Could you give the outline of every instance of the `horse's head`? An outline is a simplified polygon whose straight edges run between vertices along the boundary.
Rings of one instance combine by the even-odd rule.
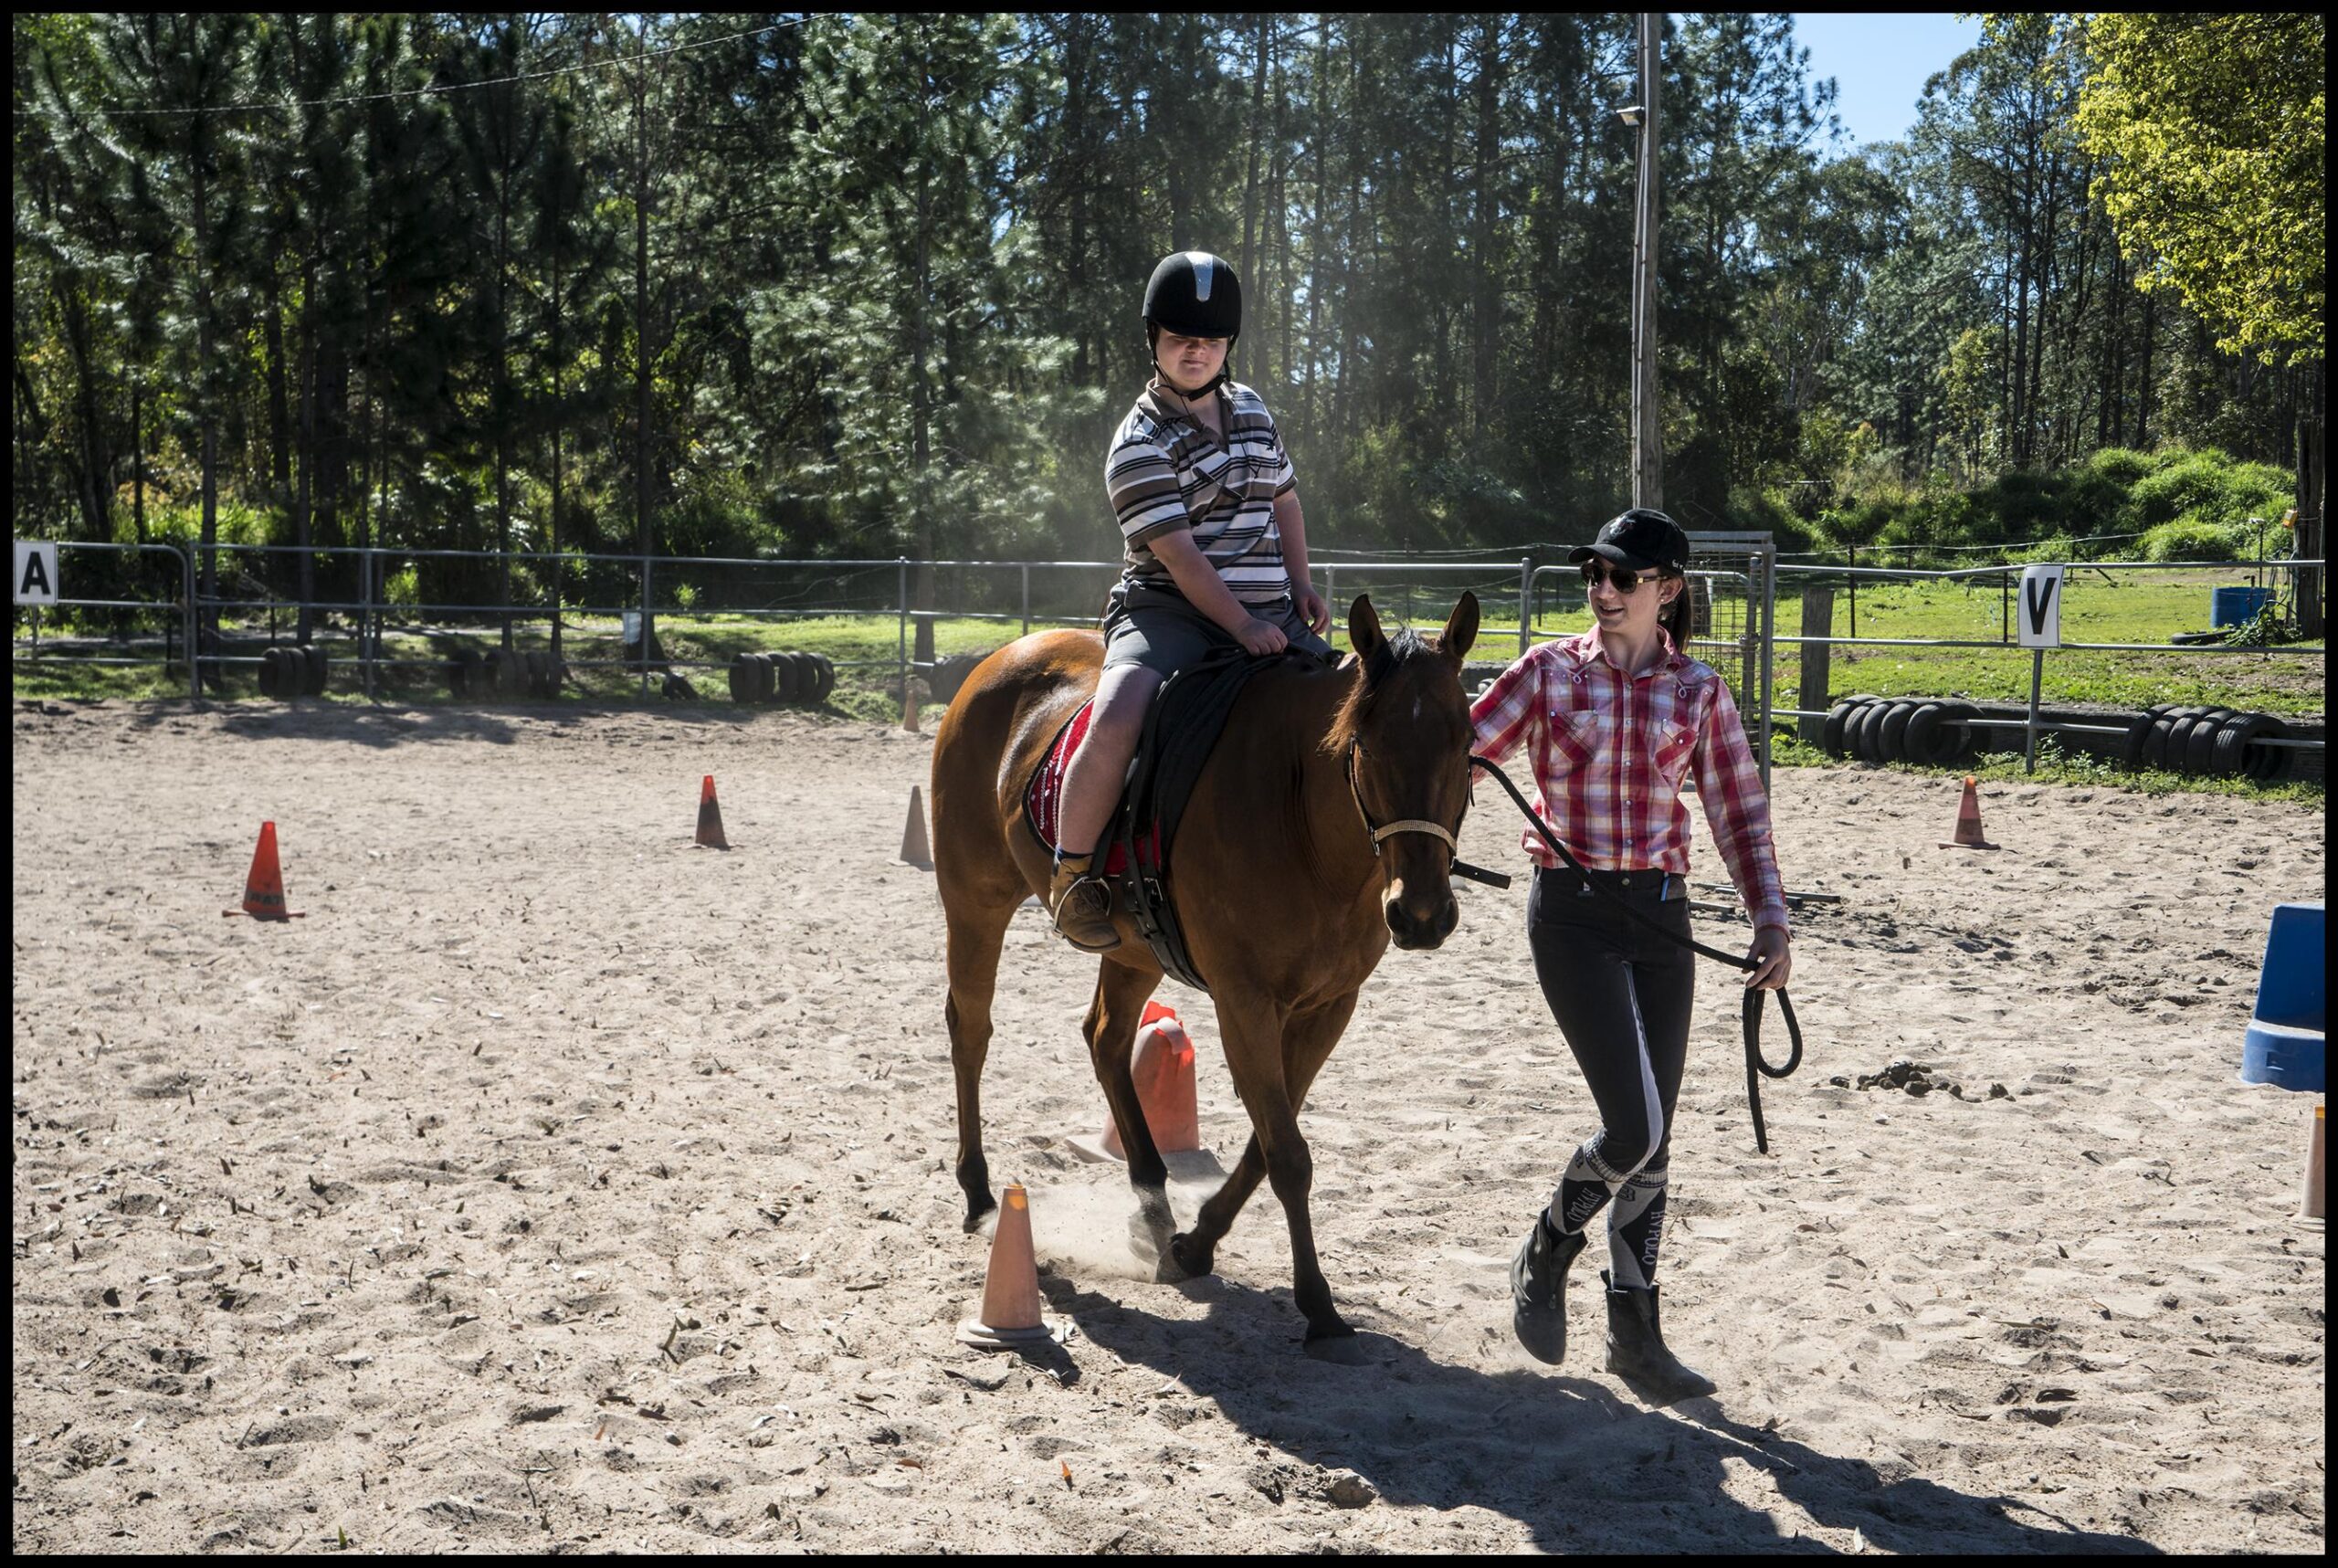
[[[1366,595],[1352,604],[1348,632],[1362,672],[1327,738],[1327,748],[1343,758],[1357,806],[1374,837],[1381,877],[1383,914],[1398,947],[1434,950],[1453,931],[1459,917],[1449,879],[1457,836],[1469,804],[1469,763],[1473,731],[1460,679],[1462,662],[1478,629],[1479,608],[1473,595],[1465,592],[1438,638],[1429,643],[1407,629],[1385,636]]]

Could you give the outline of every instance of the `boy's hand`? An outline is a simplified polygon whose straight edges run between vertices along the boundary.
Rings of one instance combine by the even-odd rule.
[[[1294,605],[1298,614],[1317,636],[1326,635],[1331,624],[1331,612],[1323,598],[1312,588],[1311,584],[1301,584],[1294,590]]]
[[[1256,656],[1268,656],[1284,651],[1288,646],[1288,639],[1280,628],[1265,620],[1253,616],[1235,632],[1236,638],[1249,654]]]

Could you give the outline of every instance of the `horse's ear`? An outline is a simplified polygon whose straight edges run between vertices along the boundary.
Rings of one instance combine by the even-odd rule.
[[[1367,595],[1359,595],[1351,605],[1348,626],[1351,646],[1367,668],[1385,647],[1385,639],[1377,616]]]
[[[1479,605],[1473,593],[1465,591],[1450,616],[1438,642],[1439,651],[1458,662],[1464,658],[1474,641],[1479,626],[1480,614]]]

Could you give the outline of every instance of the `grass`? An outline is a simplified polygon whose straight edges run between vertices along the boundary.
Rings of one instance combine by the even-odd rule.
[[[2134,709],[2163,701],[2210,703],[2294,716],[2321,714],[2324,700],[2321,658],[2300,654],[2051,653],[2046,658],[2043,700],[2049,706],[2091,703]],[[728,701],[724,671],[735,653],[792,649],[823,653],[840,668],[829,713],[871,722],[899,722],[900,622],[885,615],[778,620],[747,616],[669,614],[658,620],[661,643],[684,671],[708,700]],[[2063,631],[2070,640],[2164,643],[2171,633],[2206,626],[2210,587],[2245,581],[2245,572],[2101,574],[2075,567],[2067,578]],[[2026,648],[1835,648],[1831,658],[1830,694],[1931,695],[2026,702],[2032,658]],[[2003,603],[1996,584],[1914,583],[1860,587],[1858,627],[1861,636],[1990,639],[2001,633]],[[2180,790],[2320,802],[2320,783],[2272,784],[2125,771],[2081,753],[2065,754],[2048,738],[2035,774],[2022,774],[2019,757],[1993,757],[1958,775],[2115,785],[2154,795]],[[184,677],[167,678],[155,667],[11,665],[18,698],[154,699],[184,696]],[[402,702],[452,702],[437,667],[454,645],[490,650],[499,640],[493,628],[469,628],[442,637],[396,634],[386,639],[390,658],[406,665],[380,676],[386,696]],[[619,668],[581,668],[580,661],[620,658],[619,627],[615,619],[571,618],[563,636],[573,692],[591,701],[638,700],[640,677]],[[933,623],[937,655],[987,651],[1020,634],[1020,622],[949,616]],[[1495,619],[1490,604],[1476,651],[1482,659],[1505,660],[1516,649],[1516,619]],[[1784,646],[1775,667],[1777,707],[1800,707],[1798,644]],[[1782,766],[1838,765],[1782,732],[1774,756]],[[1791,576],[1776,607],[1781,635],[1799,635],[1802,605]],[[1580,609],[1536,621],[1538,637],[1578,630],[1585,624]],[[255,668],[237,668],[233,700],[258,700]],[[346,667],[335,672],[333,700],[361,700]],[[1849,595],[1836,591],[1833,630],[1849,634]],[[521,648],[547,647],[542,623],[528,624],[517,637]],[[346,660],[354,645],[345,635],[321,638],[335,661]],[[1726,648],[1699,650],[1734,675]],[[233,633],[257,653],[260,632],[246,627]],[[1344,647],[1344,625],[1335,623],[1332,641]],[[1425,589],[1421,608],[1445,602]]]
[[[2291,717],[2322,714],[2325,694],[2318,641],[2312,654],[2280,650],[2259,654],[2047,652],[2041,699],[2048,707],[2091,703],[2138,710],[2160,702],[2211,703]],[[2074,566],[2066,577],[2061,634],[2069,641],[2165,644],[2174,633],[2207,628],[2210,588],[2246,582],[2246,573],[2097,574]],[[1975,700],[2027,701],[2032,650],[2014,647],[1998,649],[1896,647],[1834,648],[1828,684],[1836,700],[1848,694],[1955,696]],[[2002,634],[2003,600],[1997,584],[1921,582],[1859,588],[1857,626],[1861,637],[1995,639]],[[1799,707],[1799,644],[1780,647],[1775,671],[1777,707]],[[1776,614],[1780,635],[1802,635],[1799,591],[1781,594]],[[1832,634],[1849,635],[1849,596],[1838,588],[1832,610]]]

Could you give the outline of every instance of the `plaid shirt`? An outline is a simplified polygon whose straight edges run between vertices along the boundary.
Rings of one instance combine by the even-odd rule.
[[[1559,839],[1585,866],[1596,869],[1688,871],[1690,823],[1679,794],[1690,769],[1717,846],[1756,926],[1787,927],[1787,911],[1773,847],[1767,800],[1741,717],[1718,672],[1678,652],[1661,631],[1663,655],[1648,672],[1629,678],[1607,661],[1598,629],[1537,646],[1501,675],[1471,708],[1477,752],[1500,764],[1530,741],[1538,808]],[[1521,842],[1539,865],[1559,865],[1530,826]]]

